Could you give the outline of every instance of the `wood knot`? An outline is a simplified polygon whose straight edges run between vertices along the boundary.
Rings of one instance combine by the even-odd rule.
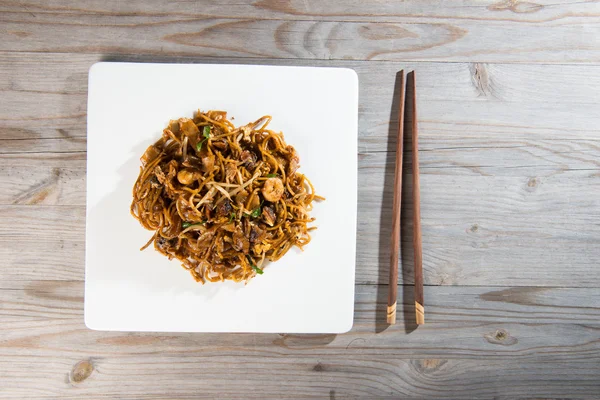
[[[424,374],[434,372],[440,369],[443,365],[447,363],[447,360],[439,359],[424,359],[420,360],[413,360],[412,363],[413,367],[419,372]]]
[[[536,178],[530,178],[528,182],[528,186],[530,187],[534,187],[537,186],[538,182]]]
[[[508,10],[514,13],[533,13],[539,11],[544,8],[544,5],[539,4],[535,3],[517,0],[504,0],[500,2],[487,7],[491,11],[504,11]]]
[[[478,224],[475,224],[470,227],[469,231],[473,233],[477,233],[479,229],[479,228]]]
[[[334,334],[300,334],[296,335],[284,334],[278,334],[276,338],[273,340],[273,344],[279,346],[287,348],[297,347],[316,346],[321,346],[326,345],[330,343],[335,339],[336,335]]]
[[[89,360],[84,360],[77,363],[72,369],[70,375],[70,381],[75,383],[79,383],[85,380],[91,375],[94,370],[93,364]]]
[[[474,85],[478,92],[480,97],[493,97],[493,93],[492,83],[488,73],[488,70],[485,64],[479,63],[475,63],[470,65],[471,78]]]
[[[519,342],[518,341],[517,338],[511,336],[507,331],[503,329],[499,329],[494,332],[485,334],[484,337],[489,343],[507,346],[513,345]]]
[[[324,366],[319,362],[311,369],[316,372],[320,372],[324,371]]]
[[[30,36],[32,34],[31,32],[19,31],[9,31],[8,33],[12,34],[18,37],[22,38]]]
[[[537,178],[533,177],[529,179],[527,183],[527,191],[531,192],[535,190],[538,185],[540,184],[540,180]]]

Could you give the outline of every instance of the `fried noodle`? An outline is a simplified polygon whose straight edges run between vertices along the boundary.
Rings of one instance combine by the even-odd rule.
[[[144,228],[155,232],[143,249],[153,243],[156,250],[170,259],[177,258],[198,282],[232,280],[237,282],[246,281],[263,272],[267,261],[277,261],[294,246],[302,248],[312,240],[309,232],[315,228],[307,225],[315,220],[309,216],[313,201],[324,199],[315,194],[312,184],[305,175],[298,172],[299,158],[294,148],[286,144],[283,135],[268,129],[271,116],[263,116],[254,122],[236,128],[223,111],[198,112],[193,119],[183,118],[171,121],[160,139],[148,148],[141,158],[142,166],[133,190],[132,214]]]

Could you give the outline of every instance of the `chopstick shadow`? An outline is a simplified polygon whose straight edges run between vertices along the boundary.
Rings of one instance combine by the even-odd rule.
[[[184,63],[197,64],[195,63],[208,64],[233,64],[256,65],[307,65],[301,60],[249,58],[229,57],[214,57],[199,55],[177,55],[155,54],[104,54],[99,60],[103,62],[112,62],[151,63],[168,63],[173,64]]]
[[[411,155],[410,151],[412,132],[412,121],[410,117],[412,110],[411,100],[414,90],[409,86],[407,78],[404,130],[404,143],[402,189],[401,236],[400,245],[400,252],[401,283],[398,288],[397,309],[397,324],[402,323],[405,333],[409,334],[416,329],[416,325],[414,305],[414,276],[412,268],[413,262],[412,233],[412,208]],[[390,113],[387,143],[387,149],[384,172],[384,181],[381,211],[380,215],[379,246],[379,276],[377,289],[376,334],[385,331],[389,326],[387,322],[387,306],[388,284],[398,284],[398,282],[389,282],[391,225],[396,152],[395,151],[398,126],[399,96],[401,88],[400,72],[396,76]]]

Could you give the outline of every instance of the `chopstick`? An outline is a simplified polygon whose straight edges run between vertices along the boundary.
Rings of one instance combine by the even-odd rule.
[[[416,76],[414,71],[408,74],[410,81],[406,83],[404,71],[400,71],[400,88],[398,96],[399,103],[394,186],[394,192],[392,212],[392,231],[387,314],[387,324],[395,324],[396,320],[399,249],[401,230],[402,169],[403,161],[404,118],[406,97],[406,87],[409,83],[412,87],[412,163],[413,169],[412,173],[413,181],[413,237],[414,259],[414,286],[416,323],[420,325],[424,324],[424,306],[422,260],[422,242],[420,212],[420,194],[418,148],[418,131],[416,89]]]
[[[411,74],[412,95],[412,164],[413,168],[412,172],[413,182],[413,236],[414,258],[414,288],[415,300],[416,322],[419,325],[424,324],[424,305],[423,284],[422,261],[422,242],[421,231],[420,208],[420,193],[419,172],[418,149],[418,131],[417,112],[416,89],[416,78],[414,70]]]
[[[397,287],[399,254],[399,250],[401,227],[401,210],[402,188],[403,141],[405,101],[405,76],[404,71],[400,71],[400,90],[399,95],[398,128],[397,137],[393,203],[392,216],[392,226],[391,249],[388,290],[387,320],[388,324],[396,324],[396,319]]]

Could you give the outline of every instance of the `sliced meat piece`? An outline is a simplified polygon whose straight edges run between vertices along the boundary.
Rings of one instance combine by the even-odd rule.
[[[216,240],[216,242],[215,247],[217,251],[218,252],[222,254],[225,248],[225,243],[222,236]],[[220,258],[217,254],[213,253],[213,261],[220,261]]]
[[[177,161],[171,160],[165,168],[168,167],[168,172],[164,183],[165,187],[164,189],[166,194],[171,198],[174,199],[178,197],[178,190],[174,184],[174,179],[176,178],[178,170],[177,165],[178,167]]]
[[[232,237],[233,241],[232,246],[236,251],[241,251],[245,254],[248,254],[250,246],[249,240],[245,236],[241,226],[237,226],[235,231]]]
[[[154,245],[155,249],[164,254],[169,256],[170,259],[174,256],[170,253],[174,253],[176,250],[177,239],[167,239],[159,235],[154,241]]]
[[[201,157],[202,164],[201,169],[204,173],[209,173],[213,171],[214,167],[215,160],[215,156],[213,155],[207,155]]]
[[[183,166],[191,168],[197,168],[199,169],[201,167],[202,163],[200,158],[192,154],[188,153],[183,162],[182,163]]]
[[[217,216],[222,217],[227,216],[231,215],[230,214],[233,210],[231,203],[228,199],[226,199],[220,203],[217,207]]]
[[[264,206],[262,210],[262,218],[265,222],[267,225],[271,226],[271,227],[275,225],[276,221],[276,215],[274,211],[271,207],[267,206]]]
[[[236,166],[229,162],[225,164],[225,171],[226,179],[230,182],[234,182],[237,174],[237,171]]]
[[[215,148],[222,151],[227,149],[228,145],[226,141],[221,140],[211,141],[211,145]]]
[[[205,206],[204,209],[204,214],[206,221],[211,222],[212,222],[212,214],[211,207],[209,206]]]
[[[157,179],[160,184],[165,184],[167,178],[161,167],[162,166],[157,165],[154,170],[154,173]]]
[[[178,197],[177,201],[179,210],[180,210],[185,220],[185,221],[193,223],[200,222],[204,220],[203,215],[198,211],[194,208],[190,207],[186,200],[182,197]]]
[[[153,188],[162,188],[163,186],[159,181],[155,174],[150,177],[150,183]]]
[[[250,170],[254,169],[256,162],[257,158],[256,154],[248,150],[243,150],[240,155],[240,158],[246,168]]]
[[[297,170],[299,167],[299,157],[296,151],[293,147],[288,145],[286,149],[288,152],[287,158],[288,162],[287,173],[290,176],[294,175]]]
[[[252,243],[259,243],[265,238],[266,234],[266,230],[265,230],[261,228],[256,224],[251,224],[250,234],[249,237],[249,241]]]
[[[212,228],[210,229],[209,229],[199,236],[196,243],[198,251],[201,253],[209,249],[212,243],[213,238],[215,234],[215,230]]]

